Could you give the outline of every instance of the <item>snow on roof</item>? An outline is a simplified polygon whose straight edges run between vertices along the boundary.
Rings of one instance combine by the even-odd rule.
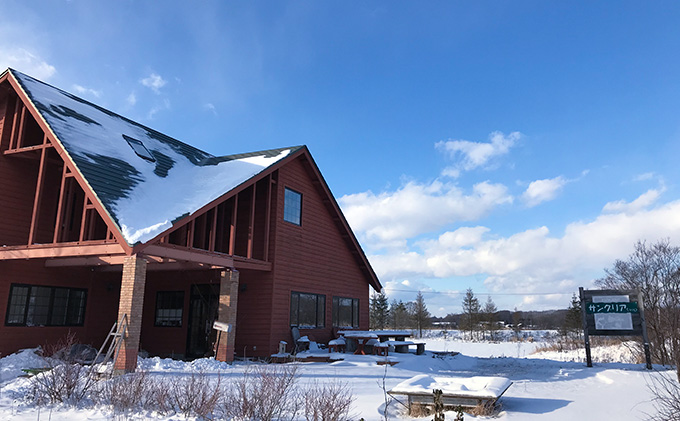
[[[400,383],[391,390],[390,393],[401,394],[409,394],[413,395],[420,394],[431,395],[434,389],[438,389],[442,390],[444,396],[459,396],[479,398],[495,399],[502,395],[511,384],[509,379],[502,377],[490,377],[476,376],[463,378],[457,377],[432,376],[425,374],[421,374],[406,380]]]
[[[118,224],[126,241],[131,245],[145,242],[172,226],[172,222],[194,212],[287,156],[299,147],[217,157],[155,131],[89,102],[16,71],[11,71],[55,135],[112,218]],[[153,156],[146,156],[139,144]]]

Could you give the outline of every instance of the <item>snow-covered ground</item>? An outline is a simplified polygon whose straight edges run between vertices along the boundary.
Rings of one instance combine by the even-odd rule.
[[[503,408],[497,417],[501,420],[571,420],[575,419],[600,420],[633,420],[644,419],[655,412],[647,384],[666,369],[657,365],[652,372],[645,370],[643,364],[634,364],[633,356],[625,345],[610,346],[605,349],[593,348],[594,368],[585,367],[583,350],[563,352],[533,352],[544,345],[545,332],[536,332],[531,335],[534,342],[471,342],[463,340],[457,332],[451,332],[445,338],[440,335],[425,338],[427,353],[419,356],[412,354],[390,354],[388,359],[399,363],[393,366],[376,364],[385,357],[335,354],[345,360],[329,363],[298,363],[301,385],[316,382],[343,382],[351,386],[355,399],[351,419],[384,420],[385,401],[382,386],[383,376],[388,390],[405,380],[421,374],[462,378],[476,376],[497,376],[509,378],[513,383],[500,400]],[[29,350],[0,359],[0,420],[104,420],[113,418],[111,411],[106,408],[87,409],[66,407],[38,408],[24,399],[31,380],[17,377],[23,368],[40,366],[41,360]],[[223,379],[241,376],[251,363],[238,362],[231,365],[208,359],[185,362],[154,358],[140,359],[139,367],[152,375],[165,377],[180,376],[199,371],[210,375],[220,373]],[[392,401],[388,406],[387,413],[390,420],[410,420],[400,403]],[[182,415],[161,418],[145,412],[132,418],[185,419]],[[460,353],[454,356],[437,355],[437,351],[454,351]],[[483,418],[465,414],[466,420]],[[455,419],[455,413],[449,412],[446,419]]]

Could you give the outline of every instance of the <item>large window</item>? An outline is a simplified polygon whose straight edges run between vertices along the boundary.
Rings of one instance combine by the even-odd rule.
[[[6,325],[19,326],[76,326],[83,325],[87,293],[84,289],[11,284],[9,300],[6,317]]]
[[[354,328],[359,327],[359,299],[353,298],[333,297],[333,327],[352,327]]]
[[[155,326],[172,327],[178,327],[182,326],[182,320],[184,300],[184,291],[158,291],[156,299]]]
[[[286,221],[297,225],[301,225],[301,216],[302,194],[290,189],[286,188],[285,187],[284,207],[284,221]]]
[[[302,328],[323,328],[325,325],[325,295],[305,293],[295,292],[291,292],[291,301],[290,324]]]

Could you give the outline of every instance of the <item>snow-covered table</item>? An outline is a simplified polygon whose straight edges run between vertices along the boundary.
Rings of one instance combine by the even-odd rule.
[[[414,403],[433,405],[433,390],[438,389],[442,390],[442,400],[445,407],[459,406],[473,407],[479,404],[493,403],[509,388],[512,383],[509,379],[502,377],[484,377],[478,376],[463,378],[455,377],[433,376],[422,374],[403,381],[389,391],[390,396],[403,395],[408,398],[408,409]]]

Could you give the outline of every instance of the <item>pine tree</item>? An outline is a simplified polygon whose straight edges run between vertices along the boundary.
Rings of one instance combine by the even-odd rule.
[[[462,303],[463,311],[463,315],[461,322],[463,330],[469,331],[470,339],[472,339],[473,332],[477,330],[478,326],[480,309],[480,305],[471,288],[468,288]]]
[[[490,296],[488,296],[487,300],[482,310],[483,316],[483,320],[486,326],[486,330],[489,334],[491,340],[495,340],[496,334],[498,330],[498,323],[496,317],[497,307]]]
[[[429,327],[431,323],[431,315],[427,309],[424,298],[421,292],[419,291],[416,297],[416,299],[412,306],[412,312],[411,317],[415,324],[415,326],[419,332],[419,337],[422,338],[422,332],[423,328]]]
[[[389,314],[393,330],[394,329],[399,329],[408,327],[409,323],[409,318],[407,308],[405,304],[401,300],[398,302],[395,300],[393,300],[390,306]]]
[[[385,329],[389,323],[389,305],[387,297],[384,290],[379,293],[374,293],[370,300],[370,326],[374,329]]]
[[[582,326],[582,320],[581,303],[579,298],[573,293],[572,299],[568,308],[567,313],[565,318],[564,327],[567,334],[572,336],[576,338],[580,338],[581,334]]]

